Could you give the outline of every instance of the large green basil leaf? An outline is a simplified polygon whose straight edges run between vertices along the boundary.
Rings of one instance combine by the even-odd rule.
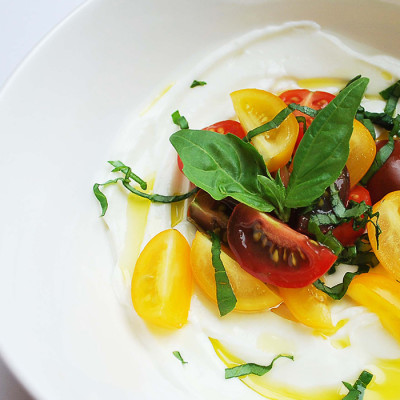
[[[349,154],[349,142],[353,128],[353,121],[368,83],[368,78],[359,78],[353,82],[339,93],[325,108],[320,111],[306,132],[296,152],[293,162],[293,169],[288,186],[285,206],[291,208],[304,207],[309,205],[324,193],[325,189],[337,179],[345,165]]]
[[[230,134],[224,135],[210,131],[184,129],[175,133],[170,137],[170,141],[178,153],[184,165],[183,171],[187,178],[197,186],[206,191],[217,201],[229,196],[249,206],[264,212],[270,212],[275,208],[267,199],[256,176],[266,174],[265,164],[261,156],[252,145],[243,141],[234,135]]]

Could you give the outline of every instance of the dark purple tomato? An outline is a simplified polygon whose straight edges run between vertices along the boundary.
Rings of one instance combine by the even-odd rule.
[[[367,185],[367,188],[370,193],[372,203],[374,204],[381,200],[388,193],[395,191],[400,190],[400,141],[395,139],[394,146],[394,150],[388,159],[369,181]],[[376,148],[377,146],[377,153],[387,142],[387,140],[377,141]]]
[[[236,259],[243,269],[263,282],[286,288],[304,287],[312,283],[329,270],[337,258],[328,248],[319,244],[268,214],[262,213],[243,204],[239,204],[234,210],[229,220],[227,232],[229,245]]]

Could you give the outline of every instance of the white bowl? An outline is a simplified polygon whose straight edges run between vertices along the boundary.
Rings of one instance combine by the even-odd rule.
[[[252,1],[228,0],[170,0],[102,1],[91,1],[71,16],[43,41],[17,71],[0,95],[1,174],[2,192],[0,207],[2,214],[0,245],[1,263],[0,294],[0,349],[7,363],[35,397],[41,400],[57,400],[156,399],[162,394],[164,399],[185,398],[177,387],[161,377],[139,342],[133,339],[131,324],[116,299],[111,286],[111,273],[115,261],[98,217],[98,205],[91,192],[91,185],[100,177],[95,175],[104,163],[117,134],[125,128],[135,111],[168,83],[174,81],[210,52],[231,39],[252,29],[294,20],[312,20],[350,42],[364,43],[377,49],[376,53],[400,57],[398,46],[400,3],[395,1],[301,0],[256,0]]]

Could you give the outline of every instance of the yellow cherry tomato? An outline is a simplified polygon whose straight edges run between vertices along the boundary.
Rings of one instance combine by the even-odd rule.
[[[131,293],[133,305],[138,315],[147,321],[162,327],[172,329],[181,328],[187,321],[192,292],[192,275],[190,265],[190,246],[181,233],[173,229],[168,229],[156,235],[145,247],[138,258],[134,271],[132,280]]]
[[[350,177],[350,188],[354,187],[361,179],[369,169],[373,162],[376,154],[376,147],[374,139],[368,130],[363,124],[356,120],[354,120],[353,127],[353,132],[350,141],[350,150],[348,159],[346,165],[348,169]]]
[[[229,255],[225,251],[221,251],[221,258],[234,293],[237,299],[235,311],[258,311],[274,307],[281,303],[281,298],[276,294],[265,284],[242,269],[238,263]],[[215,270],[212,264],[211,247],[211,240],[201,232],[197,232],[191,248],[191,266],[195,280],[206,295],[216,303],[216,295]]]
[[[383,275],[370,272],[365,274],[359,275],[354,278],[349,287],[347,293],[350,297],[358,303],[364,306],[379,316],[388,316],[400,318],[400,283],[393,279]]]
[[[231,93],[234,108],[242,126],[247,132],[256,128],[272,120],[287,105],[277,96],[264,90],[254,89],[243,89]],[[287,164],[291,157],[295,145],[299,130],[299,125],[294,115],[290,114],[282,123],[279,127],[258,135],[253,138],[251,142],[263,157],[269,171],[275,171]]]
[[[323,333],[330,334],[335,332],[335,328],[332,322],[330,308],[329,306],[331,301],[327,295],[313,286],[313,284],[302,288],[279,288],[279,293],[287,307],[296,319],[303,324]]]
[[[382,232],[379,238],[379,248],[377,243],[374,226],[369,222],[367,226],[369,239],[371,243],[373,251],[384,268],[388,270],[396,279],[400,280],[400,203],[400,191],[396,191],[388,194],[380,201],[373,206],[373,213],[379,212],[379,217],[378,222]]]

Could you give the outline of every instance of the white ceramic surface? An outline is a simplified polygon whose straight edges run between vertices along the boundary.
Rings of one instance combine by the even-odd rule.
[[[399,57],[398,45],[400,8],[398,1],[296,0],[218,0],[189,1],[185,0],[129,0],[111,1],[100,0],[90,2],[69,18],[31,54],[0,94],[0,132],[2,144],[0,151],[2,194],[0,201],[2,220],[0,232],[0,349],[8,364],[36,398],[41,400],[94,399],[98,400],[119,399],[185,399],[185,395],[173,385],[160,377],[139,343],[132,339],[130,320],[116,301],[110,279],[115,257],[110,251],[102,223],[98,218],[98,205],[92,195],[91,186],[98,179],[116,135],[126,127],[138,108],[208,53],[227,41],[254,28],[286,21],[306,19],[318,22],[324,29],[377,48],[376,54],[384,53]]]

